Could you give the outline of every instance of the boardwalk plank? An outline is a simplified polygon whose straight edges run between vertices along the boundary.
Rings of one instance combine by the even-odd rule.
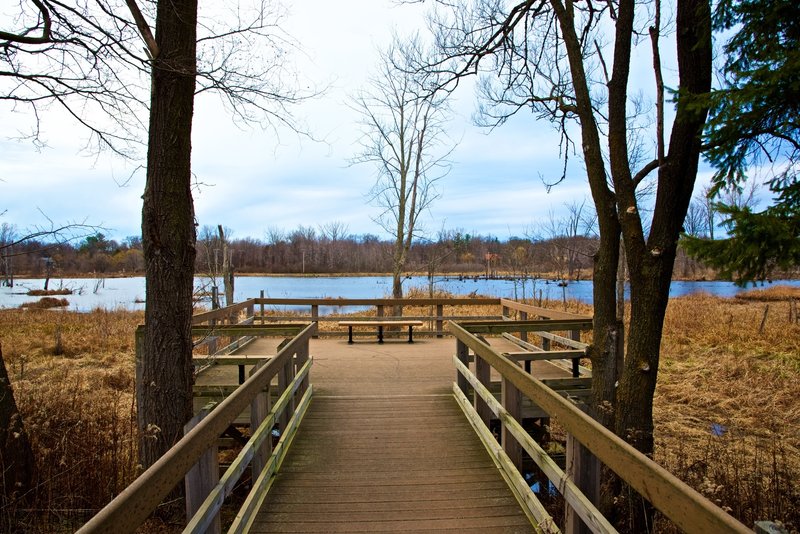
[[[455,375],[451,359],[455,346],[453,339],[423,339],[412,345],[404,343],[360,343],[352,346],[338,340],[313,340],[311,351],[315,360],[311,375],[316,395],[251,532],[530,532],[534,530],[449,391]],[[260,349],[257,341],[247,349],[257,353]]]

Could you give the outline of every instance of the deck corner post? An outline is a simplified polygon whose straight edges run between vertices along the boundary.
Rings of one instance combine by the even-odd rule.
[[[318,324],[319,318],[319,305],[317,304],[312,304],[311,307],[311,321],[313,322],[317,322]],[[318,337],[318,332],[315,331],[314,335],[311,337],[316,340],[319,336]]]
[[[527,342],[528,340],[528,332],[524,330],[521,330],[519,334],[521,340]],[[520,320],[525,321],[527,321],[528,317],[528,313],[525,311],[521,311],[519,312],[520,318]]]
[[[260,308],[260,317],[261,321],[260,321],[262,325],[265,324],[265,313],[263,299],[265,298],[264,295],[264,289],[260,290],[260,300],[259,304]]]
[[[186,473],[184,479],[186,498],[186,510],[187,522],[197,513],[205,500],[219,480],[218,447],[216,441],[201,455],[196,464]],[[188,433],[212,411],[206,406],[184,426],[184,434]],[[221,526],[219,514],[217,514],[205,534],[217,534],[221,532]]]
[[[469,347],[460,340],[457,339],[456,356],[461,363],[467,367],[469,367]],[[466,396],[468,396],[468,380],[460,372],[456,371],[456,382],[459,388],[464,394]]]
[[[443,338],[443,310],[444,306],[441,304],[436,304],[436,338]]]
[[[509,416],[521,423],[521,402],[522,398],[519,389],[508,379],[502,377],[501,388],[501,394],[502,404]],[[503,422],[501,426],[501,442],[504,450],[515,467],[521,472],[522,470],[522,447],[508,429],[507,425]]]

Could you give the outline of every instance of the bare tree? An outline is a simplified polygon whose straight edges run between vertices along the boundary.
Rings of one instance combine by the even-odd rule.
[[[328,269],[335,269],[340,262],[344,253],[341,246],[341,240],[346,239],[349,229],[348,225],[341,221],[332,221],[320,225],[319,228],[323,238],[329,241],[328,254]]]
[[[589,236],[593,231],[596,218],[591,209],[587,207],[585,200],[579,202],[575,200],[564,204],[565,214],[559,218],[551,209],[547,223],[545,225],[546,239],[550,245],[551,257],[561,279],[574,279],[577,274],[594,254],[595,250],[586,248]]]
[[[521,109],[551,121],[559,131],[564,168],[554,183],[566,176],[568,157],[578,142],[598,217],[600,245],[594,257],[594,342],[591,348],[594,415],[644,453],[653,453],[652,403],[658,371],[661,335],[679,233],[691,198],[701,146],[700,136],[708,111],[702,99],[711,87],[711,21],[709,0],[676,0],[674,7],[678,76],[675,117],[669,134],[664,125],[664,85],[661,62],[661,1],[638,3],[633,0],[610,2],[563,0],[490,1],[460,2],[441,1],[442,9],[433,17],[435,40],[442,56],[432,64],[418,66],[424,70],[450,73],[451,88],[462,77],[489,70],[493,79],[483,82],[483,107],[478,111],[488,124],[499,125]],[[656,114],[650,157],[637,167],[631,157],[631,130],[639,126],[631,122],[632,99],[629,94],[632,51],[644,33],[650,34]],[[618,369],[617,344],[623,325],[616,319],[616,284],[621,236],[624,240],[631,292],[631,316],[624,370]],[[649,230],[642,215],[641,187],[654,171],[656,193]],[[632,531],[642,531],[644,516],[636,516]]]
[[[392,294],[395,299],[403,297],[402,278],[411,244],[420,230],[418,223],[419,217],[438,196],[434,184],[450,171],[446,159],[452,149],[445,144],[447,140],[444,128],[448,108],[443,96],[428,91],[429,80],[419,78],[405,66],[422,53],[419,41],[414,39],[401,46],[397,40],[388,50],[382,53],[377,75],[372,80],[370,86],[355,97],[353,106],[361,114],[364,136],[361,142],[362,150],[352,161],[356,163],[372,163],[377,167],[378,178],[370,193],[370,200],[384,210],[376,221],[394,238],[392,262]]]
[[[268,0],[256,2],[251,10],[234,3],[209,6],[207,18],[198,19],[197,0],[148,1],[141,10],[135,0],[107,0],[71,5],[51,0],[20,1],[18,15],[0,34],[0,99],[28,108],[35,118],[30,136],[38,141],[46,103],[56,103],[91,133],[90,140],[98,148],[109,148],[117,154],[131,156],[147,131],[147,165],[142,218],[142,238],[146,269],[145,330],[137,370],[137,406],[142,438],[140,449],[141,465],[148,467],[183,434],[183,425],[192,415],[191,315],[196,236],[192,194],[191,137],[195,93],[216,90],[237,120],[259,125],[296,124],[288,107],[310,96],[288,83],[286,50],[294,44],[280,29],[280,14]],[[149,110],[149,124],[138,121]]]

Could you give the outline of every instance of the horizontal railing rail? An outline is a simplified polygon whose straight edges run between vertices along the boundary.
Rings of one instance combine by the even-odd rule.
[[[259,395],[263,394],[277,375],[281,392],[291,389],[297,366],[302,368],[309,355],[308,344],[317,327],[316,322],[302,326],[298,325],[295,336],[272,358],[266,361],[238,388],[218,405],[167,452],[78,531],[82,533],[106,532],[113,533],[134,532],[151,514],[228,427]],[[280,416],[282,428],[287,428],[288,422],[287,411],[293,414],[296,410],[296,404],[290,394],[288,406]],[[297,392],[303,396],[309,390],[307,374],[300,382]]]
[[[266,324],[271,321],[288,321],[302,319],[310,320],[321,324],[334,324],[344,318],[351,319],[353,314],[347,314],[347,308],[374,308],[374,317],[386,320],[396,319],[425,321],[430,327],[417,330],[418,334],[442,337],[447,333],[444,327],[445,321],[458,320],[500,320],[500,298],[446,297],[442,298],[267,298],[262,295],[247,302],[258,308],[253,323]],[[498,314],[465,314],[463,308],[488,307],[497,307]],[[328,327],[320,332],[327,336],[346,335],[346,330]],[[405,308],[430,308],[430,312],[426,314],[415,313],[410,315],[404,313]],[[278,313],[284,308],[300,308],[306,310],[295,315]],[[320,310],[325,308],[335,308],[337,312],[328,314],[320,314]],[[267,315],[268,308],[279,312],[274,314]],[[446,309],[457,306],[460,311]],[[393,315],[398,308],[401,315]]]
[[[457,397],[473,423],[486,427],[491,412],[501,420],[502,455],[495,441],[490,447],[495,456],[503,456],[504,460],[499,462],[508,476],[518,482],[511,487],[518,489],[521,502],[530,503],[531,514],[535,517],[543,512],[541,505],[532,502],[536,497],[527,485],[519,482],[520,454],[523,447],[563,495],[571,508],[594,532],[605,532],[607,528],[587,502],[548,461],[520,425],[519,405],[521,396],[525,396],[559,422],[568,434],[568,441],[574,439],[619,476],[682,530],[689,533],[722,532],[753,532],[744,525],[593,419],[572,402],[527,373],[517,364],[484,342],[461,324],[449,323],[448,329],[457,339],[456,361],[458,370],[455,388]],[[501,402],[497,402],[485,389],[490,382],[490,369],[494,369],[502,378]],[[469,349],[475,354],[475,374],[467,367]],[[470,384],[473,390],[473,402],[469,403]],[[546,525],[551,525],[545,516],[541,516]]]

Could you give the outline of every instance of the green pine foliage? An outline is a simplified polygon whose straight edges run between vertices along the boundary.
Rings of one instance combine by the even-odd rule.
[[[711,110],[705,133],[707,160],[716,168],[712,196],[727,187],[739,187],[748,177],[749,172],[768,177],[767,182],[774,196],[772,205],[758,214],[747,208],[716,204],[716,210],[724,216],[729,238],[720,240],[707,240],[684,236],[685,247],[690,254],[720,270],[721,275],[742,282],[766,279],[773,268],[800,265],[800,185],[798,178],[800,163],[800,4],[792,0],[721,0],[715,14],[716,30],[735,32],[724,48],[727,59],[723,67],[724,87],[711,93]]]

